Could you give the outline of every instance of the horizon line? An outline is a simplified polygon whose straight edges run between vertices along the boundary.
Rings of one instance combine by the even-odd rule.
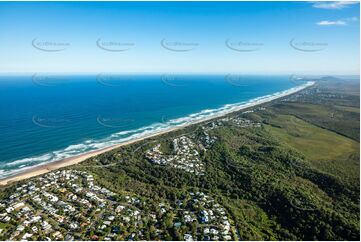
[[[237,75],[297,75],[320,76],[360,76],[360,73],[338,73],[334,74],[326,73],[315,73],[299,72],[265,73],[243,72],[239,71],[229,72],[182,72],[176,71],[174,72],[170,71],[168,72],[0,72],[0,76],[13,75],[11,76],[19,75],[17,76],[30,75],[37,75],[35,74],[44,75],[98,75],[102,74],[115,75],[169,75],[175,75],[179,74],[186,75],[228,75],[232,74]]]

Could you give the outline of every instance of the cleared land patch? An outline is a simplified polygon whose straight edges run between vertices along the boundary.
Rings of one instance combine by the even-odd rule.
[[[271,125],[265,125],[271,134],[279,140],[297,150],[306,156],[312,163],[312,165],[322,170],[335,175],[346,175],[350,177],[359,178],[359,165],[358,161],[359,157],[359,143],[353,140],[328,130],[320,128],[291,115],[278,115],[270,121]],[[273,126],[272,123],[277,124],[277,126]]]

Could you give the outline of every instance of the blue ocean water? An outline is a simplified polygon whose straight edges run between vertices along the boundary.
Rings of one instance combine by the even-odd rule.
[[[52,75],[37,74],[29,76],[0,76],[0,178],[15,174],[20,171],[39,164],[69,157],[115,144],[169,127],[186,123],[196,119],[200,119],[211,116],[222,110],[226,110],[232,104],[244,103],[255,98],[273,94],[297,86],[294,82],[289,81],[289,76],[252,76],[230,75],[112,75],[108,74],[90,75]]]

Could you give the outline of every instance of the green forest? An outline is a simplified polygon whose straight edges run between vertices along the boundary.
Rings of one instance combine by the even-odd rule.
[[[74,169],[91,173],[98,184],[114,192],[134,194],[145,199],[144,209],[149,210],[158,203],[174,204],[190,192],[202,192],[211,196],[224,207],[234,229],[232,236],[232,240],[360,240],[360,235],[359,198],[360,200],[359,165],[360,146],[359,141],[359,81],[323,78],[313,86],[293,95],[259,106],[228,115],[229,119],[220,118],[191,126],[113,150],[66,169]],[[154,164],[144,154],[156,144],[160,143],[164,154],[172,155],[172,140],[184,134],[197,144],[203,144],[197,147],[201,161],[204,165],[204,175],[197,175],[170,166]],[[184,233],[192,228],[172,226],[177,220],[177,214],[170,212],[160,225],[146,227],[145,235],[147,239],[182,240]],[[218,122],[220,124],[206,132],[216,141],[204,146],[204,127]],[[5,197],[23,182],[2,189],[1,197]],[[235,117],[257,125],[240,125],[230,121]],[[165,230],[164,237],[157,237],[155,229]]]

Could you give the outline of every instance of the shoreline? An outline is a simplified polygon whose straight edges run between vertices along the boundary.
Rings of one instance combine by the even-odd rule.
[[[259,105],[270,102],[283,97],[288,96],[303,90],[315,84],[315,82],[308,82],[301,86],[286,90],[282,92],[277,95],[266,96],[259,100],[247,103],[243,105],[238,106],[233,109],[202,119],[192,122],[184,124],[177,126],[170,127],[160,131],[137,138],[104,148],[97,150],[91,151],[86,153],[63,159],[32,167],[24,171],[14,175],[0,179],[0,186],[5,186],[10,184],[16,182],[27,179],[47,173],[58,169],[77,164],[87,159],[112,150],[117,148],[139,142],[146,139],[164,134],[207,121],[225,116],[226,115]]]

